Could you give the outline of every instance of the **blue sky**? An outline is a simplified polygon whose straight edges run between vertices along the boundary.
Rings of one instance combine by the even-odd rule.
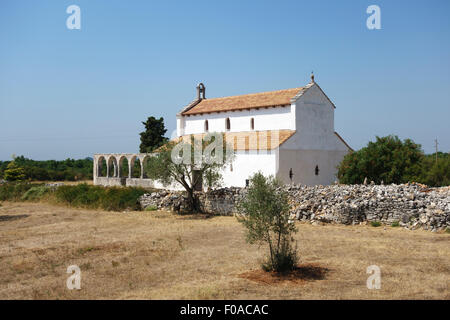
[[[336,105],[335,129],[356,150],[378,135],[396,134],[402,139],[408,137],[421,144],[427,153],[434,152],[434,139],[438,138],[440,151],[450,152],[450,2],[445,0],[415,1],[344,0],[340,1],[123,1],[77,0],[31,1],[16,0],[0,2],[0,160],[9,160],[13,153],[35,159],[83,158],[97,153],[122,152],[137,152],[142,122],[149,116],[164,117],[169,134],[176,128],[175,114],[195,97],[195,87],[198,82],[205,82],[207,98],[297,87],[309,83],[310,71],[314,71],[317,82]],[[381,9],[381,30],[367,30],[366,25],[366,7],[376,3]],[[69,30],[66,26],[66,8],[73,3],[81,8],[81,30]]]

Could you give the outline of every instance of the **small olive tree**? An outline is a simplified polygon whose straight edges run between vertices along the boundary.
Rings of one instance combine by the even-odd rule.
[[[280,185],[276,179],[272,177],[266,177],[260,173],[256,173],[251,177],[247,195],[243,198],[238,207],[241,214],[238,219],[246,228],[246,234],[247,242],[268,245],[269,251],[269,256],[262,262],[262,268],[266,271],[286,272],[294,269],[298,261],[297,250],[293,236],[297,231],[295,225],[289,221],[289,206],[287,193],[278,188]]]

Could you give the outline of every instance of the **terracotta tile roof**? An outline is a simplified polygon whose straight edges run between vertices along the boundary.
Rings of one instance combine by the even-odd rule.
[[[231,145],[235,151],[254,150],[272,150],[278,147],[290,138],[295,132],[295,130],[269,130],[267,131],[258,131],[236,132],[229,132],[223,133],[225,137],[225,141]],[[178,142],[182,139],[185,141],[190,141],[191,135],[185,135],[171,141]],[[194,139],[202,139],[206,134],[205,132],[201,134],[193,134]]]
[[[215,112],[228,111],[232,111],[265,107],[272,107],[291,104],[291,99],[295,97],[307,87],[295,88],[282,90],[258,93],[218,98],[204,99],[195,104],[191,107],[192,103],[181,111],[181,115],[190,115]]]

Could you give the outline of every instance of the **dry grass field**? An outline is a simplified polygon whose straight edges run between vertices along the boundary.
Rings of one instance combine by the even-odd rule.
[[[39,203],[13,203],[4,202],[0,208],[0,299],[450,299],[450,234],[421,231],[410,231],[399,228],[385,227],[327,225],[321,226],[299,223],[297,236],[301,262],[304,266],[321,268],[323,276],[301,279],[279,279],[275,281],[265,281],[259,270],[259,260],[265,253],[265,249],[245,244],[243,227],[232,217],[181,216],[166,212],[110,212],[74,209]],[[81,267],[81,290],[66,289],[67,267],[74,264]],[[381,268],[381,290],[368,290],[366,268],[374,264]]]

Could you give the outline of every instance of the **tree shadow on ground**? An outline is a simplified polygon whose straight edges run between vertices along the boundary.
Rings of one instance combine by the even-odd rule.
[[[21,215],[0,215],[0,222],[9,221],[17,220],[28,217],[31,215],[23,214]]]
[[[325,279],[326,275],[330,270],[317,264],[302,264],[297,266],[294,270],[285,273],[269,272],[259,269],[246,272],[239,275],[239,277],[259,283],[270,284],[286,283],[299,284],[305,283],[309,281],[321,280]]]
[[[178,214],[184,219],[189,220],[204,220],[212,218],[216,216],[212,214],[199,213],[185,212],[186,213],[182,213]]]

